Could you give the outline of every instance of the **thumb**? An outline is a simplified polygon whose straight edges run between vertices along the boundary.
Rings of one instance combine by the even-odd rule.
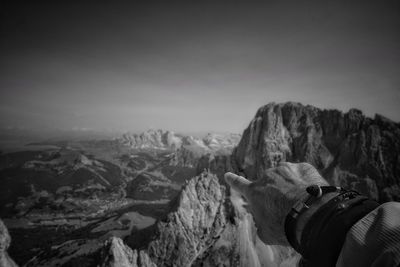
[[[249,194],[249,186],[251,183],[250,181],[245,178],[241,176],[239,176],[230,172],[226,172],[224,176],[225,180],[233,189],[237,191],[244,196],[245,196]]]

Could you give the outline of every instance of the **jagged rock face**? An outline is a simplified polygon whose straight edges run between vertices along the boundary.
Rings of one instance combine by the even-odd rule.
[[[279,104],[271,103],[259,109],[255,117],[245,131],[239,144],[233,153],[236,168],[250,179],[257,179],[262,176],[265,170],[274,166],[281,161],[300,162],[308,162],[315,166],[328,181],[334,184],[357,190],[381,201],[400,200],[400,125],[377,114],[373,119],[364,116],[361,111],[353,109],[346,113],[335,110],[322,110],[315,107],[292,103]]]
[[[7,252],[7,250],[9,247],[11,242],[11,238],[7,229],[2,220],[0,220],[0,267],[17,267],[17,266],[14,261],[10,258]]]
[[[143,251],[138,252],[137,250],[132,250],[130,247],[126,246],[122,239],[116,237],[112,237],[104,243],[104,247],[101,253],[102,262],[100,267],[139,267],[137,266],[145,267],[157,267],[151,260],[147,254]]]
[[[111,237],[110,239],[105,242],[104,247],[102,254],[103,262],[101,266],[104,267],[118,267],[116,266],[127,267],[137,265],[137,253],[135,253],[127,246],[123,242],[120,238],[115,237]]]
[[[214,240],[222,231],[226,222],[223,204],[225,197],[225,189],[219,185],[217,178],[213,175],[209,174],[201,174],[201,175],[189,181],[182,191],[179,197],[176,211],[170,213],[166,219],[158,223],[159,238],[149,244],[148,251],[150,258],[159,266],[190,266],[194,260],[213,244]]]
[[[281,266],[295,266],[299,259],[299,256],[292,248],[279,246],[272,246],[264,244],[257,235],[257,230],[252,216],[245,208],[246,204],[241,196],[236,192],[231,189],[229,199],[226,199],[225,205],[227,212],[227,222],[223,230],[214,244],[202,255],[196,259],[192,266],[238,266],[242,267]]]

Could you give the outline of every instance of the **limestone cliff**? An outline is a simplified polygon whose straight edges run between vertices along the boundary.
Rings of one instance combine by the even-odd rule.
[[[215,238],[221,233],[226,223],[223,204],[225,196],[225,190],[220,186],[216,177],[210,174],[204,173],[199,176],[191,180],[184,187],[177,202],[176,210],[170,213],[165,220],[158,223],[158,227],[159,237],[150,243],[148,249],[149,256],[153,259],[158,266],[188,266],[215,242]]]
[[[315,166],[328,181],[335,185],[339,185],[357,190],[381,201],[400,200],[400,125],[379,115],[372,119],[363,115],[361,111],[353,109],[346,113],[335,110],[324,110],[311,106],[307,106],[297,103],[278,104],[272,103],[260,108],[248,127],[244,132],[241,141],[233,153],[233,158],[237,171],[242,173],[250,179],[256,179],[262,176],[266,169],[275,166],[279,161],[302,162],[308,162]]]

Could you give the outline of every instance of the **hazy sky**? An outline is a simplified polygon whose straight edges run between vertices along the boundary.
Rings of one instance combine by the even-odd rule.
[[[114,5],[96,4],[43,4],[0,7],[1,24],[0,54],[0,127],[11,126],[50,129],[73,129],[85,128],[141,131],[150,128],[163,128],[178,131],[223,131],[242,132],[259,107],[269,102],[297,101],[325,108],[337,108],[345,111],[352,107],[359,108],[369,115],[379,113],[400,122],[400,1],[372,1],[266,1],[262,4],[230,2],[192,4],[175,3],[162,4],[150,1],[146,4]]]

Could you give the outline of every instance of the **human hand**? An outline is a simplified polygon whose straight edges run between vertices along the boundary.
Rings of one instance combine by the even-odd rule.
[[[274,245],[289,245],[285,235],[284,226],[285,218],[294,204],[306,194],[305,188],[311,184],[327,185],[327,183],[313,166],[307,163],[280,163],[277,167],[266,170],[263,177],[256,181],[252,182],[241,176],[229,172],[225,174],[225,180],[231,187],[242,195],[247,201],[248,207],[254,218],[257,228],[257,232],[260,238],[264,243]]]

